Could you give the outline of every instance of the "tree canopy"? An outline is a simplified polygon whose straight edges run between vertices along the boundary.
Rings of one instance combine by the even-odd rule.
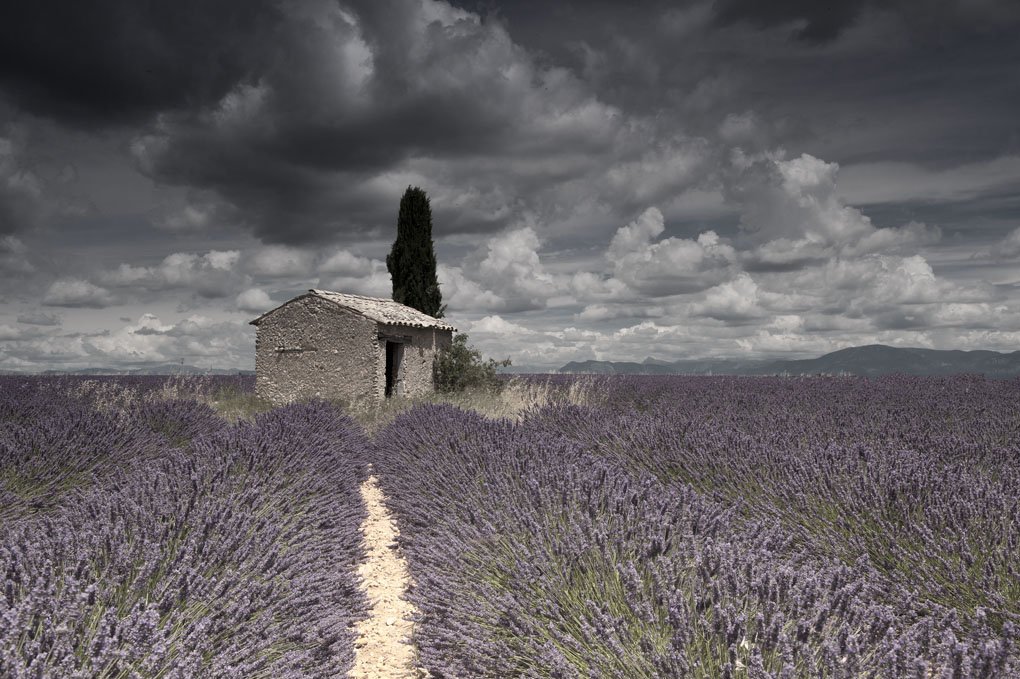
[[[421,188],[408,186],[400,202],[397,226],[397,236],[386,262],[392,281],[392,299],[436,318],[443,317],[445,308],[443,304],[436,272],[436,259],[432,237],[432,216],[429,198]]]

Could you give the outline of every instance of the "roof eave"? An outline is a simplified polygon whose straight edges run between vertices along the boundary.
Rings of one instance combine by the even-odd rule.
[[[444,330],[448,330],[452,332],[456,332],[457,328],[453,326],[445,324],[439,325],[431,324],[433,325],[417,325],[406,323],[400,323],[388,321],[375,321],[382,325],[418,329]]]
[[[356,313],[378,324],[422,329],[449,330],[456,333],[456,328],[447,324],[438,325],[432,324],[421,324],[417,325],[408,323],[395,322],[390,320],[375,318],[358,309],[347,306],[321,293],[329,293],[329,291],[314,289],[310,289],[308,294],[316,296],[323,300],[328,301],[338,306]],[[367,298],[382,302],[393,301],[380,298]]]
[[[335,305],[346,310],[357,314],[377,324],[420,329],[445,330],[452,332],[457,332],[457,328],[451,325],[443,323],[437,319],[439,324],[423,324],[417,325],[373,318],[361,310],[344,305],[322,294],[316,289],[309,289],[308,292],[292,299],[268,311],[248,323],[251,325],[258,326],[265,318],[291,303],[300,299],[313,296]]]

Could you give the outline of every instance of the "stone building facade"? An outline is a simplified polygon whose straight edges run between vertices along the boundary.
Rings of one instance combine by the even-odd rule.
[[[378,402],[390,396],[415,396],[430,393],[434,389],[432,369],[433,359],[439,349],[450,346],[456,328],[417,310],[390,300],[313,289],[250,321],[256,328],[256,394],[274,404],[281,404],[304,398],[323,398],[354,402]]]

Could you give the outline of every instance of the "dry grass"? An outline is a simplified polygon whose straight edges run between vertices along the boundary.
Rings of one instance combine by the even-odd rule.
[[[500,391],[485,389],[469,389],[462,392],[431,394],[427,396],[411,398],[395,397],[379,403],[340,404],[350,415],[360,422],[368,432],[373,434],[384,427],[401,413],[419,404],[444,403],[466,410],[472,410],[488,418],[518,420],[527,412],[550,404],[559,403],[578,405],[595,405],[605,398],[605,379],[591,376],[581,376],[565,384],[556,384],[551,380],[511,377]]]
[[[267,412],[273,408],[272,404],[267,401],[256,396],[253,392],[243,391],[235,389],[222,389],[209,396],[198,396],[197,399],[208,404],[222,417],[232,423],[242,419],[251,419],[261,413]]]
[[[86,379],[75,382],[69,392],[72,397],[92,401],[99,410],[109,413],[119,412],[140,404],[182,399],[206,403],[226,419],[232,422],[241,419],[249,419],[272,408],[271,404],[257,397],[251,392],[240,389],[235,386],[215,387],[210,377],[199,375],[175,375],[167,377],[156,389],[147,388],[143,385],[131,385],[115,379]]]
[[[69,394],[74,398],[90,401],[102,412],[116,412],[144,403],[150,403],[181,399],[196,399],[207,390],[207,377],[192,375],[174,375],[167,377],[156,389],[146,389],[143,384],[132,385],[117,379],[84,379],[73,382]]]
[[[551,379],[510,377],[501,390],[473,389],[452,393],[437,393],[415,398],[393,397],[380,402],[334,402],[372,434],[384,427],[401,413],[419,404],[444,403],[466,410],[472,410],[488,418],[518,420],[523,414],[550,404],[597,405],[607,394],[605,377],[580,376],[570,381],[555,381]],[[225,419],[231,422],[250,418],[272,409],[272,405],[250,392],[230,386],[211,390],[204,376],[170,376],[156,389],[145,390],[128,386],[114,380],[82,380],[71,390],[72,396],[93,398],[98,408],[108,412],[123,410],[139,403],[183,399],[192,399],[208,404]]]

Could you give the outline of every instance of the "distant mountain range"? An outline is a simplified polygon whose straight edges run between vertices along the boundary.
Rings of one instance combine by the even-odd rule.
[[[838,350],[813,359],[793,360],[717,359],[666,361],[648,357],[643,362],[589,361],[570,362],[558,369],[558,373],[663,375],[676,374],[719,375],[789,375],[840,374],[873,376],[896,373],[915,375],[948,375],[961,373],[984,374],[990,377],[1005,377],[1020,376],[1020,351],[1005,353],[982,350],[969,351],[895,347],[877,344]],[[253,370],[209,368],[170,363],[133,368],[89,368],[46,371],[40,374],[110,375],[255,375]],[[518,367],[517,371],[532,372]]]
[[[46,370],[39,374],[47,375],[67,374],[80,375],[225,375],[255,375],[253,370],[224,369],[220,368],[201,368],[193,366],[173,363],[156,365],[130,369],[104,368],[90,368],[59,370]]]
[[[961,373],[982,373],[991,377],[1007,377],[1020,375],[1020,351],[1007,353],[979,350],[971,351],[892,347],[884,345],[869,345],[839,350],[814,359],[794,360],[749,360],[727,359],[685,360],[670,362],[649,358],[642,362],[585,361],[568,363],[559,369],[560,373],[663,375],[668,374],[763,375],[784,374],[794,375],[837,374],[873,376],[897,373],[916,375],[947,375]]]

